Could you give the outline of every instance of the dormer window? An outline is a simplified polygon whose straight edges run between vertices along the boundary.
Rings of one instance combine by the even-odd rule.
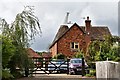
[[[79,43],[77,42],[71,42],[70,44],[70,48],[73,49],[79,49]]]

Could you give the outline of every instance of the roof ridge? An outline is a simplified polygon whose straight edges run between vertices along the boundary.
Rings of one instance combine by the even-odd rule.
[[[101,37],[101,39],[103,39],[103,35],[111,35],[110,31],[109,31],[109,28],[107,26],[101,26],[99,25],[99,26],[96,26],[95,25],[91,27],[91,33],[92,33],[91,36],[93,36],[94,39],[99,37]],[[50,48],[56,43],[56,41],[58,41],[61,37],[64,36],[73,26],[75,26],[75,25],[78,26],[79,29],[81,29],[82,32],[85,33],[85,26],[80,26],[77,23],[75,23],[70,28],[66,24],[65,26],[67,26],[68,28],[60,33],[59,33],[60,31],[59,31],[61,29],[61,26],[63,27],[64,25],[61,25],[52,43],[49,47]],[[100,39],[100,38],[99,39]]]

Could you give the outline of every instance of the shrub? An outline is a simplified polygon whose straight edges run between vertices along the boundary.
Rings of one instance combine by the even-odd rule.
[[[2,73],[2,80],[12,80],[14,78],[12,74],[9,74],[11,73],[7,70],[4,70],[3,68]]]
[[[96,70],[90,70],[90,74],[94,76],[96,76]]]
[[[91,77],[96,76],[96,70],[90,70],[90,73],[85,75],[88,77]]]
[[[66,57],[64,54],[60,53],[57,54],[57,55],[52,58],[53,59],[65,59]]]
[[[57,59],[65,59],[65,55],[64,55],[61,53],[60,52],[57,56]]]
[[[73,56],[76,58],[83,58],[84,56],[84,54],[82,50],[78,50],[78,52],[75,52],[77,53]]]

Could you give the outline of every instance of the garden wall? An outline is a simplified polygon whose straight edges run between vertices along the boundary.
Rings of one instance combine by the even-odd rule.
[[[116,78],[120,80],[120,62],[106,61],[99,61],[101,62],[96,62],[96,78]]]

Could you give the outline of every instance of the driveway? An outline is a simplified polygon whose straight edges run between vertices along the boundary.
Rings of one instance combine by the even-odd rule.
[[[48,74],[50,75],[46,74],[37,74],[32,76],[35,76],[33,77],[26,77],[19,79],[16,80],[95,80],[95,78],[82,77],[81,75],[74,75],[60,74]]]

